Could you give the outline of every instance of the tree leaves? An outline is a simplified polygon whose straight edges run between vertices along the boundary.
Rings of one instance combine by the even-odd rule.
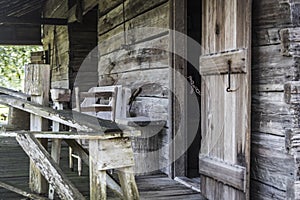
[[[0,46],[0,86],[15,89],[15,90],[19,90],[23,89],[23,85],[22,84],[24,77],[24,68],[25,64],[30,63],[30,53],[33,52],[37,51],[41,51],[43,49],[39,46]]]

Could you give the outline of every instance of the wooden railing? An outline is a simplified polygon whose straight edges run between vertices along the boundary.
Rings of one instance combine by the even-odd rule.
[[[57,159],[50,155],[38,139],[65,140],[90,168],[90,199],[106,199],[106,188],[107,186],[117,195],[122,199],[139,199],[139,193],[135,181],[133,169],[134,161],[130,138],[134,136],[140,136],[140,131],[133,130],[110,121],[95,118],[75,111],[67,110],[58,110],[45,106],[30,101],[31,97],[25,94],[4,88],[0,88],[0,104],[16,108],[29,113],[35,116],[53,121],[54,123],[66,125],[77,130],[76,132],[62,132],[57,129],[53,132],[37,131],[26,131],[12,132],[0,131],[0,136],[11,137],[15,137],[22,148],[31,159],[38,170],[45,178],[53,190],[58,194],[61,199],[85,199],[75,186],[67,178],[59,167]],[[105,170],[118,169],[120,184],[115,181]],[[88,152],[75,141],[79,139],[84,139],[89,140],[90,146]],[[57,154],[60,150],[60,142],[56,147],[52,146],[52,150]],[[35,126],[34,122],[30,122],[32,126]],[[96,119],[98,123],[93,123]]]

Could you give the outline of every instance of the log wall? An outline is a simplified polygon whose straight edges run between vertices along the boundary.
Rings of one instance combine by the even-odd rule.
[[[97,49],[97,36],[98,10],[95,8],[85,14],[81,23],[76,22],[70,23],[66,26],[61,26],[45,25],[43,28],[43,41],[44,49],[49,51],[50,55],[51,73],[52,71],[51,86],[53,88],[68,88],[70,89],[74,88],[75,80],[81,80],[77,84],[83,86],[85,91],[92,86],[96,86],[98,82],[97,67],[97,55],[93,57],[88,57],[89,53],[94,49]],[[66,0],[55,0],[53,1],[47,1],[44,11],[45,17],[54,18],[68,18],[68,12],[75,2]],[[81,68],[82,73],[77,77],[78,73]]]
[[[70,62],[69,51],[69,46],[68,26],[61,26],[45,25],[43,28],[43,38],[42,43],[43,41],[44,50],[48,50],[50,55],[51,73],[52,74],[51,81],[51,88],[69,88],[69,66]],[[44,17],[53,18],[67,18],[68,8],[68,0],[55,0],[51,1],[46,1],[44,9]]]
[[[170,2],[167,0],[152,0],[148,1],[140,0],[126,0],[123,5],[123,0],[102,0],[99,5],[98,37],[99,57],[99,62],[98,69],[100,86],[111,85],[122,85],[129,88],[133,91],[141,87],[142,91],[136,99],[132,107],[131,112],[133,116],[148,116],[153,119],[162,119],[167,120],[168,118],[169,58],[169,34],[168,30],[170,27]],[[160,162],[161,168],[166,167],[169,160],[169,152],[165,151],[160,153]],[[161,147],[168,144],[167,130],[164,130],[159,137]],[[142,29],[148,27],[162,28],[160,29]],[[149,144],[145,149],[151,149],[151,145],[158,145],[156,144]],[[170,173],[167,166],[164,172]],[[126,32],[124,35],[124,28]]]
[[[294,199],[297,192],[296,182],[299,178],[298,170],[299,166],[295,161],[297,157],[291,145],[291,139],[293,135],[298,134],[294,131],[299,127],[299,110],[297,106],[285,101],[286,92],[284,90],[284,86],[288,81],[299,81],[299,63],[296,56],[299,52],[296,47],[300,43],[294,39],[298,35],[294,27],[299,25],[299,17],[295,11],[299,8],[299,4],[294,1],[264,0],[253,0],[253,36],[252,59],[252,121],[251,184],[251,199]]]

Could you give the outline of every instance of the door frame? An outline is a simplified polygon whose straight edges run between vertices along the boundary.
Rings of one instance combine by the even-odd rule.
[[[187,115],[186,111],[187,95],[187,85],[185,80],[176,78],[176,74],[179,73],[186,78],[187,72],[187,61],[178,55],[187,55],[187,42],[186,38],[177,38],[173,31],[170,35],[170,45],[171,51],[170,60],[169,84],[170,90],[169,98],[170,102],[169,101],[170,130],[171,140],[174,141],[170,149],[170,160],[173,161],[170,170],[172,178],[178,177],[182,177],[187,176],[187,152],[185,153],[176,160],[176,154],[180,153],[180,149],[187,149]],[[172,30],[187,35],[187,0],[170,0],[170,26]],[[182,104],[184,108],[182,111]]]

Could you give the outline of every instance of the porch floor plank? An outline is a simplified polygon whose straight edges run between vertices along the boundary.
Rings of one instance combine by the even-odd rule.
[[[29,191],[28,186],[29,178],[29,159],[18,144],[14,138],[4,138],[0,137],[0,181],[10,184],[25,191]],[[165,200],[169,199],[184,200],[200,200],[204,199],[199,193],[169,178],[163,174],[156,174],[158,175],[140,176],[136,178],[140,194],[142,200]],[[88,199],[89,193],[89,182],[88,167],[84,165],[83,168],[83,174],[79,177],[76,172],[71,171],[68,167],[68,147],[63,144],[61,159],[61,168],[83,195]],[[0,187],[0,200],[11,200],[26,199],[26,198]],[[112,192],[108,190],[108,199],[118,199]],[[77,169],[76,164],[73,168]]]

